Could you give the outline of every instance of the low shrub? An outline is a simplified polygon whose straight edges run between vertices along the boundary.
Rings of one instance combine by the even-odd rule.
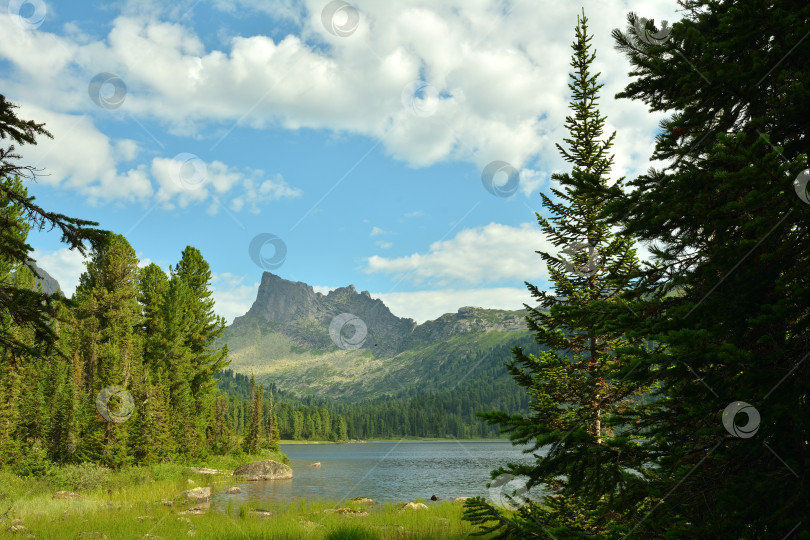
[[[107,486],[111,483],[112,473],[109,469],[101,465],[90,463],[82,463],[80,464],[69,464],[59,467],[55,467],[50,470],[48,476],[56,489],[74,491],[84,491]]]

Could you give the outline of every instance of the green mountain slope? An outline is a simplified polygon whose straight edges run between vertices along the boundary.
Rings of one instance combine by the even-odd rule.
[[[359,293],[350,285],[323,295],[315,292],[307,284],[288,281],[265,272],[256,301],[250,311],[227,329],[222,341],[228,344],[233,372],[256,376],[257,383],[269,385],[301,398],[310,396],[351,403],[440,393],[445,396],[454,388],[479,385],[503,391],[504,387],[493,382],[512,381],[503,365],[511,358],[511,347],[521,346],[533,351],[538,347],[525,327],[524,312],[466,307],[420,325],[393,315],[381,301],[372,299],[367,292]],[[329,326],[340,313],[349,313],[364,321],[366,338],[358,349],[343,349],[330,337]],[[487,402],[497,400],[497,396],[484,396]]]

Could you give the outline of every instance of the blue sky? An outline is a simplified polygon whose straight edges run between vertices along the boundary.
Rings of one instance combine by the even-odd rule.
[[[383,299],[395,314],[424,321],[466,305],[517,309],[530,300],[523,281],[545,285],[545,268],[535,250],[549,248],[533,219],[552,172],[568,169],[553,145],[563,139],[569,94],[567,86],[573,31],[581,4],[526,1],[342,2],[177,1],[169,6],[153,1],[15,2],[0,11],[0,92],[20,106],[20,117],[45,122],[55,138],[21,150],[25,161],[43,169],[43,176],[28,189],[45,208],[100,222],[101,227],[125,234],[144,263],[175,264],[186,244],[199,248],[212,267],[217,310],[229,320],[249,309],[264,269],[323,291],[350,283]],[[628,81],[629,64],[613,47],[609,31],[624,26],[629,10],[657,20],[676,20],[675,1],[585,1],[603,83],[601,106],[611,130],[617,130],[615,176],[632,176],[647,169],[659,116],[649,114],[643,104],[612,99]],[[55,233],[35,233],[29,238],[39,263],[71,293],[83,268],[81,257],[62,248]],[[250,244],[256,237],[276,239],[251,257]],[[498,171],[488,192],[482,174],[496,160]],[[283,262],[274,245],[287,249]]]

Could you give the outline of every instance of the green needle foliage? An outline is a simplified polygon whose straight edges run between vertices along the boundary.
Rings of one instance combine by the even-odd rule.
[[[641,318],[622,321],[626,335],[654,339],[661,347],[642,356],[647,369],[638,369],[628,378],[644,385],[656,380],[660,386],[655,406],[635,409],[634,431],[646,434],[638,451],[657,469],[645,487],[648,508],[631,530],[637,537],[762,538],[805,537],[810,495],[810,418],[807,413],[807,397],[810,386],[810,316],[810,283],[808,279],[810,206],[797,195],[793,183],[806,166],[810,101],[810,4],[783,0],[770,2],[690,0],[683,19],[664,30],[630,13],[628,30],[613,32],[618,47],[631,61],[633,79],[619,96],[642,101],[654,111],[668,112],[657,140],[654,157],[668,164],[635,178],[630,193],[614,190],[609,210],[625,233],[655,244],[656,266],[644,276],[640,297],[632,304]],[[754,408],[724,419],[724,409],[738,400]],[[742,434],[734,430],[750,422],[759,430]]]
[[[635,289],[639,266],[632,237],[615,235],[603,213],[613,155],[608,155],[616,133],[604,138],[605,117],[598,111],[599,74],[590,72],[595,55],[592,51],[585,13],[577,21],[572,60],[570,116],[566,118],[567,148],[557,145],[561,155],[574,166],[571,173],[552,175],[561,188],[551,190],[556,199],[540,194],[550,217],[537,216],[542,232],[561,253],[539,252],[548,268],[554,292],[543,292],[527,282],[528,289],[541,306],[528,308],[527,322],[538,344],[549,348],[532,355],[517,347],[508,369],[519,385],[525,388],[530,397],[529,416],[492,412],[480,415],[490,423],[499,424],[515,444],[530,444],[537,461],[530,466],[509,465],[492,472],[493,478],[502,474],[526,478],[526,486],[534,497],[525,501],[514,514],[502,512],[479,498],[468,501],[465,518],[483,525],[483,532],[497,531],[505,538],[552,534],[558,537],[604,534],[621,521],[614,510],[614,497],[638,480],[631,470],[642,466],[633,460],[636,439],[624,435],[616,414],[639,401],[644,385],[625,376],[636,367],[634,356],[624,352],[632,343],[612,327],[605,314],[633,317],[632,311],[624,305],[625,297]]]

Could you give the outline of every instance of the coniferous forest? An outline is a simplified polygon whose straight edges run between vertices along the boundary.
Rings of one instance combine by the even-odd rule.
[[[535,254],[548,273],[547,287],[526,282],[533,303],[525,305],[530,339],[521,345],[497,350],[511,379],[463,383],[450,390],[397,394],[353,404],[299,395],[229,368],[228,348],[217,344],[226,328],[212,297],[212,270],[200,250],[188,245],[167,271],[153,263],[143,266],[127,239],[92,222],[40,208],[26,186],[42,171],[21,160],[18,148],[52,136],[44,124],[18,114],[18,107],[0,94],[0,473],[11,478],[44,478],[59,468],[91,464],[107,471],[150,470],[168,464],[208,463],[224,456],[255,459],[280,456],[280,440],[345,442],[370,439],[433,438],[504,438],[529,449],[530,463],[502,463],[488,489],[501,489],[509,505],[479,495],[441,507],[448,513],[419,530],[351,527],[329,521],[328,538],[466,537],[470,532],[495,538],[809,538],[810,494],[810,278],[808,132],[810,113],[810,5],[801,1],[701,0],[680,3],[682,18],[670,25],[657,24],[631,12],[611,36],[615,47],[627,62],[627,83],[616,96],[605,95],[588,17],[583,9],[573,22],[565,137],[555,147],[569,169],[551,174],[552,184],[538,196],[537,233],[549,242]],[[631,178],[616,178],[616,136],[601,108],[608,99],[635,101],[666,115],[655,135],[654,166]],[[27,238],[33,229],[60,236],[67,247],[87,255],[86,267],[72,298],[43,291]],[[308,513],[307,520],[370,516],[355,507]],[[506,492],[505,484],[520,478],[523,488]]]

